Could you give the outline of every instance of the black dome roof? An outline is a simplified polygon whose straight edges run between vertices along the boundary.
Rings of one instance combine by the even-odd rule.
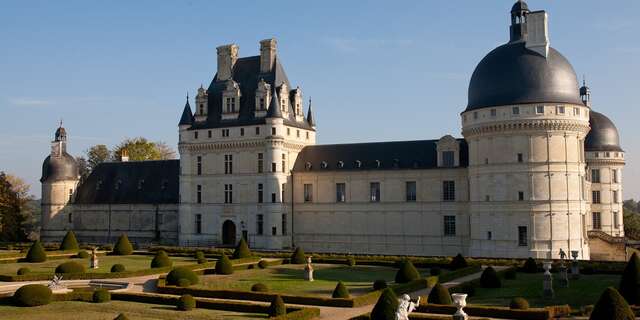
[[[477,66],[472,75],[468,91],[468,102],[467,111],[493,106],[532,103],[565,103],[582,105],[579,93],[577,77],[573,68],[566,58],[550,46],[547,58],[526,48],[524,42],[510,42],[495,49],[485,56]]]
[[[79,173],[78,166],[76,160],[72,156],[65,152],[64,151],[62,157],[54,157],[48,156],[44,161],[42,167],[42,176],[40,180],[41,182],[45,182],[65,180],[74,180],[78,179]]]
[[[512,7],[511,12],[514,13],[520,12],[523,11],[529,11],[529,9],[527,3],[523,1],[517,1]]]
[[[619,135],[617,128],[611,120],[603,114],[594,111],[590,111],[590,123],[591,129],[585,140],[585,151],[623,151],[620,146]]]

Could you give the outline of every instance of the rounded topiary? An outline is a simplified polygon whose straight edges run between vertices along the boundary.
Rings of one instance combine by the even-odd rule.
[[[407,283],[411,281],[416,280],[420,278],[420,274],[419,273],[411,261],[407,259],[404,259],[401,264],[400,267],[395,276],[395,283]]]
[[[442,272],[440,268],[438,267],[431,267],[429,271],[431,276],[439,276]]]
[[[260,260],[258,263],[258,267],[261,269],[266,269],[268,266],[268,262],[265,260]]]
[[[305,264],[306,262],[306,258],[304,250],[300,247],[297,247],[291,257],[290,262],[292,264]]]
[[[249,248],[244,238],[241,238],[241,239],[237,245],[231,259],[235,259],[248,258],[252,256],[252,253]]]
[[[152,259],[151,264],[151,268],[156,268],[171,267],[173,266],[173,262],[165,252],[161,250],[161,251],[157,252],[155,257]]]
[[[536,262],[534,258],[529,257],[525,262],[522,269],[525,273],[537,273],[538,271],[538,267]]]
[[[197,274],[192,270],[185,267],[177,267],[169,272],[166,278],[167,284],[175,286],[179,284],[179,279],[187,279],[190,285],[197,284],[199,280]]]
[[[126,234],[122,234],[118,239],[115,245],[114,244],[113,253],[115,255],[131,255],[133,252],[133,247],[128,238]]]
[[[113,273],[125,272],[126,270],[125,266],[121,264],[114,264],[111,268],[110,272]]]
[[[380,280],[375,280],[373,284],[373,290],[381,290],[387,288],[388,286],[387,282],[385,280],[379,279]]]
[[[346,286],[340,281],[336,286],[332,294],[332,298],[343,298],[347,299],[350,298],[350,294]]]
[[[197,260],[206,259],[206,258],[203,252],[201,251],[197,251],[194,258]]]
[[[443,286],[439,283],[437,283],[431,290],[427,299],[428,303],[436,304],[451,305],[452,303],[451,296],[447,288]]]
[[[199,264],[203,264],[208,263],[208,260],[205,258],[201,258],[203,259],[198,259],[197,262]]]
[[[92,297],[92,301],[95,303],[103,303],[111,301],[111,294],[108,290],[101,288],[94,290]]]
[[[346,263],[348,266],[352,266],[352,267],[356,265],[356,259],[354,257],[350,256],[348,258],[347,256]]]
[[[468,265],[464,257],[460,254],[459,254],[455,256],[450,263],[449,266],[450,269],[455,270],[467,267]]]
[[[589,319],[592,320],[599,320],[603,319],[612,320],[634,320],[635,316],[634,313],[627,302],[614,287],[608,287],[601,295],[593,310]]]
[[[398,299],[392,289],[386,287],[382,293],[375,305],[370,315],[370,319],[375,320],[396,320],[396,313],[398,309]]]
[[[14,294],[13,297],[14,301],[17,305],[22,306],[30,307],[43,305],[50,304],[52,296],[52,292],[47,286],[36,284],[31,284],[20,287]]]
[[[116,318],[113,319],[116,320],[129,320],[129,318],[124,314],[123,313],[119,314]]]
[[[234,270],[233,271],[233,266],[231,262],[227,256],[223,253],[220,258],[216,263],[215,268],[216,274],[228,275],[233,274]]]
[[[269,291],[268,288],[265,284],[261,283],[257,283],[253,285],[252,284],[251,291],[256,292],[267,292]]]
[[[510,309],[525,310],[529,309],[529,304],[527,300],[521,297],[516,297],[511,300],[509,305]]]
[[[504,272],[504,279],[511,280],[512,280],[516,279],[517,275],[516,270],[512,268],[508,269]]]
[[[76,256],[78,258],[83,259],[87,259],[91,256],[90,255],[87,251],[83,250],[83,251],[78,252]]]
[[[32,271],[28,268],[26,267],[22,267],[17,270],[17,275],[25,275],[31,272]]]
[[[71,250],[78,250],[79,246],[77,240],[73,231],[68,231],[64,237],[59,249],[60,250],[64,251]]]
[[[636,253],[634,252],[627,263],[621,277],[618,289],[620,294],[622,295],[629,304],[635,305],[640,304],[640,259]]]
[[[86,271],[85,266],[77,262],[73,261],[68,261],[70,262],[65,262],[57,266],[55,270],[55,273],[69,274],[70,273],[83,273]]]
[[[177,286],[180,287],[185,288],[191,286],[191,281],[185,278],[179,278],[177,282]]]
[[[188,311],[193,310],[196,306],[196,301],[193,296],[192,296],[188,294],[183,294],[178,300],[176,306],[178,310],[184,311]]]
[[[268,313],[269,317],[275,317],[279,316],[286,315],[286,307],[280,295],[276,295],[273,299],[268,309]]]
[[[29,249],[25,258],[26,261],[32,263],[36,263],[43,262],[47,260],[47,256],[44,248],[39,240],[36,240]]]
[[[480,281],[481,287],[486,288],[500,288],[501,286],[501,281],[496,272],[490,265],[489,267],[485,268],[482,273],[480,279]]]

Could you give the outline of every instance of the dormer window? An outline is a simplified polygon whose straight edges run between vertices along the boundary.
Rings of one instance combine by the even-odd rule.
[[[117,181],[115,185],[115,190],[119,190],[121,186],[122,182],[122,180],[117,180]]]
[[[339,168],[343,168],[344,166],[344,162],[342,161],[338,161],[337,163],[337,167]]]
[[[360,160],[356,160],[355,163],[355,167],[357,168],[361,168],[362,166],[362,162]]]
[[[312,164],[310,162],[306,162],[305,166],[306,170],[311,170],[312,166]]]
[[[144,180],[142,179],[138,181],[137,189],[140,190],[142,190],[144,185]]]
[[[380,168],[381,166],[381,161],[379,160],[375,160],[375,166],[376,168]]]
[[[255,108],[256,112],[266,111],[267,110],[270,99],[271,86],[262,79],[258,83],[255,94],[255,99],[256,103]]]
[[[227,97],[226,100],[226,107],[225,112],[230,113],[235,113],[236,108],[235,106],[236,104],[235,97]]]
[[[393,160],[393,168],[399,168],[400,164],[400,160],[396,158],[396,159]]]
[[[240,91],[239,86],[236,82],[232,80],[227,80],[226,87],[223,93],[223,112],[229,114],[234,114],[239,112],[241,92]]]
[[[326,161],[322,161],[321,163],[321,167],[322,169],[326,169],[328,167],[328,163]]]

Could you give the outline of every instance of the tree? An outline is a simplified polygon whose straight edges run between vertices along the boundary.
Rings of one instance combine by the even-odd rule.
[[[95,145],[91,147],[85,151],[86,155],[86,160],[88,164],[89,172],[93,171],[99,164],[108,161],[111,157],[111,153],[107,147],[107,146],[103,144],[98,144],[100,145]]]
[[[81,156],[77,157],[76,158],[76,163],[77,163],[81,180],[84,180],[91,172],[91,168],[90,170],[89,164],[85,157]]]
[[[164,142],[160,141],[156,142],[155,143],[155,144],[160,154],[160,160],[167,160],[174,159],[176,158],[176,154],[175,150],[174,150]]]
[[[138,137],[136,138],[127,138],[114,148],[112,155],[113,160],[119,160],[123,149],[127,150],[129,156],[129,160],[133,161],[158,160],[167,159],[172,153],[174,158],[176,153],[163,142],[152,142],[142,137]]]
[[[628,303],[633,304],[640,304],[640,259],[636,253],[633,254],[626,265],[621,278],[619,286],[619,293],[625,298]]]
[[[30,238],[33,238],[37,231],[36,222],[34,217],[33,198],[29,193],[30,186],[18,177],[10,175],[0,171],[0,241],[6,241],[10,242],[25,241]]]

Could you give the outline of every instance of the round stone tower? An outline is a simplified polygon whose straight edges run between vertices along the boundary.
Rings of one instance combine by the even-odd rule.
[[[549,45],[546,13],[542,11],[531,12],[523,1],[518,1],[511,10],[510,41],[487,54],[477,66],[470,81],[467,108],[461,115],[463,134],[469,145],[470,229],[469,255],[489,257],[515,257],[558,258],[561,249],[569,256],[571,251],[578,251],[579,259],[589,259],[589,252],[585,220],[588,209],[588,201],[585,194],[585,173],[584,140],[589,130],[589,108],[581,102],[576,74],[567,59]]]

